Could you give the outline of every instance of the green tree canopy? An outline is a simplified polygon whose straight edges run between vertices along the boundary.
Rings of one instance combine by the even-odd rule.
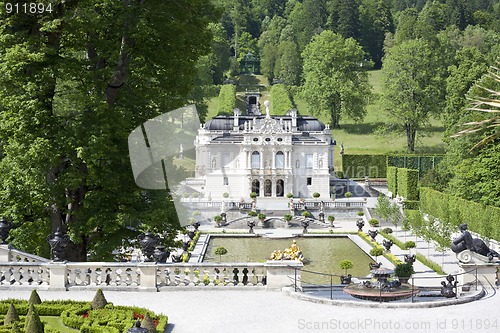
[[[407,139],[407,148],[409,152],[414,152],[417,132],[428,120],[432,113],[438,114],[441,109],[442,103],[441,97],[444,87],[444,77],[440,76],[438,59],[431,49],[426,41],[419,39],[405,41],[394,46],[386,56],[382,71],[384,84],[384,90],[382,98],[382,104],[395,126],[404,131]]]
[[[325,29],[320,35],[314,36],[302,54],[303,58],[303,73],[305,80],[303,88],[303,93],[310,107],[309,112],[315,115],[324,114],[329,115],[333,127],[338,127],[342,115],[358,120],[363,118],[366,112],[365,108],[370,97],[370,88],[367,77],[367,72],[363,70],[364,53],[360,45],[352,38],[345,39],[341,36]]]
[[[128,155],[127,139],[130,132],[146,120],[185,104],[196,73],[196,60],[209,50],[211,35],[207,27],[216,17],[216,10],[208,0],[181,1],[134,1],[84,0],[80,1],[51,1],[53,12],[34,15],[0,13],[0,137],[3,153],[0,163],[0,197],[2,214],[12,217],[18,227],[14,233],[15,245],[25,250],[42,254],[47,234],[59,227],[71,234],[70,260],[85,261],[88,253],[94,259],[110,258],[112,251],[133,235],[129,230],[147,223],[153,231],[172,232],[178,224],[174,208],[167,192],[144,191],[135,186]]]
[[[270,98],[272,113],[274,115],[285,115],[287,111],[292,110],[293,106],[289,93],[285,85],[281,84],[276,84],[272,86],[270,94]]]

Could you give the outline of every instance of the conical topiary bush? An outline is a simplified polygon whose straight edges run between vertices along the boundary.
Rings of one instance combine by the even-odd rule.
[[[34,304],[41,304],[42,302],[39,295],[38,294],[36,290],[37,289],[34,289],[31,294],[28,302]]]
[[[10,332],[13,333],[21,333],[21,331],[17,323],[18,322],[14,322]]]
[[[26,314],[25,331],[27,333],[44,333],[44,327],[34,307],[33,303],[30,303],[30,306],[27,315]]]
[[[153,321],[148,312],[146,314],[141,324],[141,327],[144,328],[148,329],[148,333],[157,333],[157,331]]]
[[[12,303],[11,303],[4,320],[4,325],[8,325],[17,322],[15,321],[19,321],[19,317],[17,313],[17,311]]]
[[[102,291],[102,289],[98,289],[92,301],[92,309],[96,310],[97,309],[101,309],[105,307],[108,302],[107,301]]]

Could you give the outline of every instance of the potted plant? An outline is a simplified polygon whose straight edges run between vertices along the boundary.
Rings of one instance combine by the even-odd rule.
[[[290,192],[286,194],[286,197],[290,199],[291,198],[293,198],[293,193]]]
[[[223,195],[224,198],[229,198],[229,193],[228,192],[224,192]]]
[[[320,197],[320,193],[316,192],[315,192],[311,195],[316,199]]]
[[[251,211],[248,211],[248,216],[252,217],[256,217],[257,216],[257,212],[253,210],[249,210]]]
[[[348,191],[348,193],[347,191],[344,195],[344,197],[348,199],[347,203],[346,204],[347,207],[351,207],[350,206],[349,198],[352,197],[352,193]]]
[[[266,214],[262,213],[259,213],[257,216],[257,217],[260,221],[262,227],[264,227],[265,226],[264,221],[266,218]]]
[[[219,215],[217,215],[213,218],[215,222],[217,227],[220,227],[221,225],[222,217]]]
[[[377,219],[373,218],[372,218],[367,222],[371,225],[370,226],[374,227],[378,227],[379,225],[379,221]]]
[[[403,245],[405,249],[411,250],[411,249],[416,247],[416,245],[414,241],[408,241],[403,244]]]
[[[308,211],[305,211],[301,213],[302,216],[306,218],[310,217],[311,215],[312,214]]]
[[[340,268],[345,270],[345,274],[347,275],[342,275],[340,276],[341,282],[341,284],[350,284],[351,282],[351,278],[352,278],[351,274],[347,274],[347,270],[353,267],[353,265],[352,261],[348,260],[344,260],[340,262],[339,267]]]
[[[358,210],[357,215],[360,217],[364,216],[364,212],[363,211],[359,211]]]
[[[375,257],[375,261],[378,261],[378,256],[379,256],[383,255],[384,251],[383,248],[377,246],[377,247],[372,248],[370,251],[370,255]]]
[[[398,278],[401,283],[407,283],[411,275],[415,273],[412,265],[408,263],[399,263],[395,268],[395,274]]]
[[[330,226],[333,227],[334,227],[333,223],[335,219],[336,218],[332,215],[329,215],[327,218],[327,219],[330,223]]]
[[[283,217],[284,220],[286,221],[287,225],[288,226],[293,217],[291,214],[285,214]]]
[[[249,197],[253,200],[255,200],[257,196],[257,193],[255,192],[251,192],[249,195]]]

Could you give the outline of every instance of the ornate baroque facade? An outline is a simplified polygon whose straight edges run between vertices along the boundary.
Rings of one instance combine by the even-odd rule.
[[[222,198],[225,192],[232,199],[247,198],[251,192],[256,192],[259,197],[284,197],[288,193],[293,193],[294,197],[311,197],[314,192],[319,192],[322,198],[330,198],[330,173],[333,169],[333,153],[335,143],[330,133],[330,129],[314,117],[298,115],[296,110],[291,110],[284,116],[271,116],[269,112],[269,102],[265,102],[266,106],[266,114],[262,115],[258,112],[249,112],[250,115],[242,115],[237,108],[232,116],[216,116],[200,127],[195,141],[196,153],[196,167],[195,176],[198,182],[191,182],[193,188],[203,193],[206,198]]]

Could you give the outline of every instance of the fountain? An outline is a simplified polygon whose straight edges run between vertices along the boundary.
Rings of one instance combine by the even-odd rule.
[[[394,270],[382,267],[375,269],[371,270],[372,279],[355,284],[351,284],[343,288],[344,292],[345,292],[356,298],[372,301],[386,302],[409,298],[419,293],[419,290],[411,285],[406,283],[401,283],[399,280],[390,278],[394,274]]]
[[[293,240],[291,246],[283,251],[279,250],[274,250],[270,257],[271,260],[298,260],[302,262],[304,259],[304,257],[301,250],[300,249],[297,245],[295,240]]]

